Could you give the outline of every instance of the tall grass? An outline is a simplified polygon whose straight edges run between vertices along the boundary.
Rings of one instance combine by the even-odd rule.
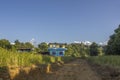
[[[92,61],[92,62],[100,64],[105,65],[116,67],[120,67],[120,56],[99,56],[95,57],[89,57],[88,60]]]
[[[8,51],[4,49],[0,48],[0,67],[5,66],[29,66],[33,64],[44,64],[51,63],[57,61],[61,61],[61,57],[46,56],[44,56],[32,53],[22,53],[16,52]]]
[[[75,57],[69,56],[64,56],[63,58],[62,56],[62,61],[67,62],[69,62],[75,59]]]

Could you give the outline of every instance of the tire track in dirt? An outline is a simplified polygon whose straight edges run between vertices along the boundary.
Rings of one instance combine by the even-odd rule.
[[[97,74],[97,73],[93,71],[87,62],[88,61],[86,61],[82,59],[78,59],[69,63],[64,64],[60,69],[54,72],[47,74],[44,78],[44,80],[101,80],[100,76],[98,75]]]

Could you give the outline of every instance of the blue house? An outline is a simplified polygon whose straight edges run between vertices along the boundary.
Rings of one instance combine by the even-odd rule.
[[[49,46],[48,50],[50,54],[50,55],[57,56],[64,56],[65,52],[65,50],[67,50],[65,47],[66,44],[56,43],[50,43]]]

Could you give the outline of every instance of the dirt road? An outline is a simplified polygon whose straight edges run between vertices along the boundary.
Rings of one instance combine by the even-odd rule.
[[[96,72],[94,72],[86,61],[81,59],[77,59],[77,60],[71,62],[63,65],[63,66],[56,71],[48,74],[49,75],[46,75],[44,80],[102,80],[99,78],[101,77],[97,75]]]

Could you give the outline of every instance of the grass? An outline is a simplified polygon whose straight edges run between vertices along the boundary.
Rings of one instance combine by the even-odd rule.
[[[95,63],[105,65],[116,67],[120,67],[120,56],[93,56],[95,57],[90,57],[87,59]]]
[[[33,64],[45,64],[52,63],[57,61],[61,61],[61,57],[46,56],[44,56],[32,53],[22,53],[16,52],[8,51],[4,49],[0,48],[0,67],[5,66],[29,66]]]
[[[61,61],[68,62],[69,62],[75,59],[75,57],[69,56],[65,56],[61,58],[63,60]]]
[[[45,56],[41,55],[32,53],[24,53],[9,51],[2,48],[0,48],[0,67],[7,66],[30,66],[34,64],[46,64],[53,63],[59,61],[67,62],[73,59],[73,57],[61,57],[47,56],[43,55]]]

